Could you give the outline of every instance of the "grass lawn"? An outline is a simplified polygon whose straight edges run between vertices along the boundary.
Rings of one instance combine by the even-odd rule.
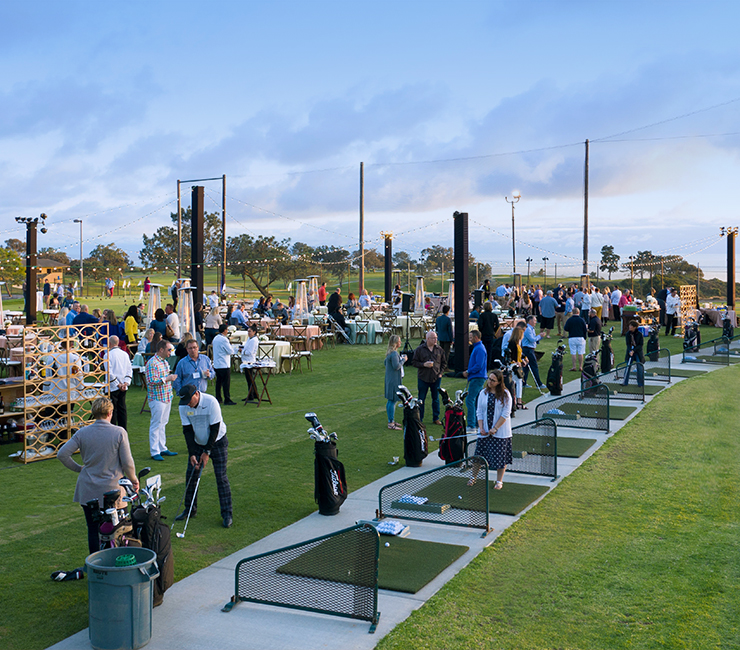
[[[740,446],[735,427],[740,420],[740,371],[735,366],[686,381],[661,394],[535,508],[510,528],[432,599],[380,642],[379,648],[449,648],[564,649],[737,648],[740,644],[740,491],[737,480]]]

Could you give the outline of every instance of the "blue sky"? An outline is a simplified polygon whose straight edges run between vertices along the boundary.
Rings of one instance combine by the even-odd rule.
[[[84,217],[86,253],[99,243],[114,242],[135,255],[142,235],[167,222],[176,180],[227,175],[228,235],[249,232],[357,248],[358,163],[365,161],[366,240],[378,240],[380,230],[398,232],[394,247],[415,254],[429,244],[452,245],[452,211],[467,211],[472,221],[471,253],[503,272],[511,263],[510,217],[504,198],[517,188],[523,195],[517,207],[517,269],[528,255],[576,271],[582,247],[583,140],[591,138],[590,259],[595,261],[602,245],[611,243],[624,258],[638,250],[685,254],[712,276],[724,277],[724,244],[718,241],[719,226],[738,225],[735,193],[740,175],[740,72],[736,30],[740,17],[737,2],[522,2],[16,2],[3,5],[4,33],[0,45],[0,239],[19,235],[12,217],[47,212],[52,224],[39,245],[55,245],[77,255],[78,231],[70,219]],[[207,210],[220,205],[220,185],[208,186]]]

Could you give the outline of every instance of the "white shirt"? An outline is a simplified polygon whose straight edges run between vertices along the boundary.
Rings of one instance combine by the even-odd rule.
[[[231,356],[236,352],[226,336],[222,334],[218,334],[213,340],[212,344],[213,348],[213,367],[219,369],[230,368],[231,364]]]
[[[252,364],[256,362],[256,357],[259,346],[259,341],[257,335],[247,339],[242,348],[241,356],[243,364]]]
[[[673,315],[677,313],[678,308],[680,305],[680,299],[677,293],[674,297],[670,292],[666,298],[666,314]]]
[[[618,289],[616,289],[612,292],[611,297],[611,304],[614,305],[618,305],[620,300],[622,296],[622,292]]]
[[[512,437],[511,424],[510,416],[512,404],[511,395],[507,389],[505,392],[505,400],[503,404],[498,400],[495,400],[495,406],[492,426],[495,427],[497,422],[502,417],[506,418],[504,423],[493,436],[497,438],[508,438]],[[487,412],[489,394],[483,390],[478,393],[476,413],[477,420],[483,422],[482,432],[489,433]],[[479,438],[484,437],[479,434]]]
[[[584,294],[582,298],[581,306],[581,310],[587,312],[590,310],[591,306],[591,298],[590,294]]]
[[[116,347],[108,351],[108,367],[110,388],[111,392],[118,390],[121,383],[131,384],[133,373],[132,366],[129,355],[120,348]]]
[[[188,405],[183,406],[179,406],[179,410],[182,426],[192,425],[196,443],[203,446],[208,442],[210,435],[210,425],[220,423],[219,431],[216,441],[220,440],[226,433],[227,429],[222,417],[220,406],[214,396],[201,392],[199,403],[195,408]]]
[[[176,312],[173,312],[166,317],[167,323],[173,331],[174,335],[174,338],[179,339],[181,338],[180,329],[180,325],[179,318]]]
[[[216,309],[218,306],[219,301],[218,296],[214,294],[210,294],[208,297],[208,302],[211,309],[212,310]]]
[[[603,299],[602,294],[597,291],[591,292],[591,303],[592,307],[597,308],[603,306]]]

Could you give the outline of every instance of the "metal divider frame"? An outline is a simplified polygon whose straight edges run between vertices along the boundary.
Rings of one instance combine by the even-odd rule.
[[[492,530],[489,525],[489,470],[487,461],[481,456],[470,456],[446,465],[432,469],[384,486],[379,491],[379,507],[376,513],[376,519],[390,517],[448,525],[453,525],[484,529],[483,538]],[[414,496],[430,488],[435,498],[443,497],[442,501],[417,504],[402,500],[407,495]],[[477,477],[481,470],[485,475],[481,478],[477,478],[466,494],[466,499],[462,505],[458,505],[457,499],[462,499],[460,492],[460,485],[465,479]],[[449,491],[449,503],[445,502]]]
[[[735,356],[740,354],[740,335],[735,335],[729,339],[729,343],[728,348],[730,352],[730,355]]]
[[[615,399],[645,401],[645,395],[644,386],[630,385],[639,390],[635,391],[622,392],[618,390],[609,389],[608,384],[613,383],[621,384],[621,382],[624,378],[624,373],[628,366],[627,361],[619,364],[607,372],[596,375],[595,379],[601,384],[605,385],[610,391],[611,396]],[[581,391],[593,390],[594,386],[585,388],[584,383],[588,381],[581,378]],[[643,367],[643,378],[645,374],[644,365],[638,361],[631,364],[636,371],[640,365]]]
[[[603,430],[608,434],[610,429],[610,394],[608,389],[605,385],[601,384],[594,387],[555,397],[537,405],[535,409],[535,419],[551,418],[563,426],[574,428],[579,428]],[[557,407],[574,404],[569,410],[575,413],[549,413],[550,409],[561,410]],[[592,414],[580,416],[580,412],[587,406],[594,407]],[[595,408],[603,406],[603,410],[601,413]],[[585,394],[592,391],[592,395]]]
[[[663,374],[654,373],[649,377],[651,381],[659,381],[669,383],[672,381],[671,372],[671,354],[669,350],[665,348],[661,348],[656,352],[645,355],[644,367],[646,375],[651,371],[655,369],[667,369],[667,376]],[[650,360],[649,358],[650,354],[658,354],[658,360]]]
[[[700,344],[697,349],[691,350],[683,350],[682,363],[711,363],[721,365],[730,365],[730,339],[726,337],[722,336],[715,339],[710,340]],[[724,350],[720,349],[724,346]]]
[[[557,469],[557,424],[552,418],[548,417],[519,425],[512,428],[513,462],[507,467],[506,471],[539,476],[551,476],[553,482],[558,478]],[[520,449],[515,441],[518,436],[524,436],[531,437],[535,444],[528,443],[525,449]],[[530,431],[534,429],[541,432]],[[551,445],[548,449],[545,445]],[[545,432],[546,428],[551,431]]]
[[[238,562],[235,571],[235,594],[221,610],[228,613],[240,601],[271,605],[368,621],[371,623],[369,634],[375,632],[380,615],[378,611],[378,579],[379,533],[370,524],[360,524],[303,542],[246,558]],[[310,559],[304,558],[300,558],[307,553]]]

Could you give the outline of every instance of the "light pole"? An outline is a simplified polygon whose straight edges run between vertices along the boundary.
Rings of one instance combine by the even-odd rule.
[[[513,275],[517,274],[516,273],[516,262],[515,239],[515,205],[521,198],[521,193],[516,189],[512,194],[512,200],[509,200],[508,197],[505,197],[506,202],[511,204],[512,214],[512,257]]]
[[[547,262],[549,258],[547,257],[543,257],[542,259],[544,263],[544,272],[543,291],[547,292],[546,291],[546,287],[547,269]]]
[[[530,265],[533,260],[530,256],[526,259],[528,266],[527,281],[527,285],[530,285]]]
[[[635,256],[631,255],[629,256],[630,264],[630,269],[631,289],[631,293],[634,294],[634,280],[633,267],[633,263],[635,259]]]
[[[83,285],[84,287],[83,278],[83,219],[74,219],[74,223],[80,223],[80,251],[79,255],[80,263],[80,295],[82,295]]]

